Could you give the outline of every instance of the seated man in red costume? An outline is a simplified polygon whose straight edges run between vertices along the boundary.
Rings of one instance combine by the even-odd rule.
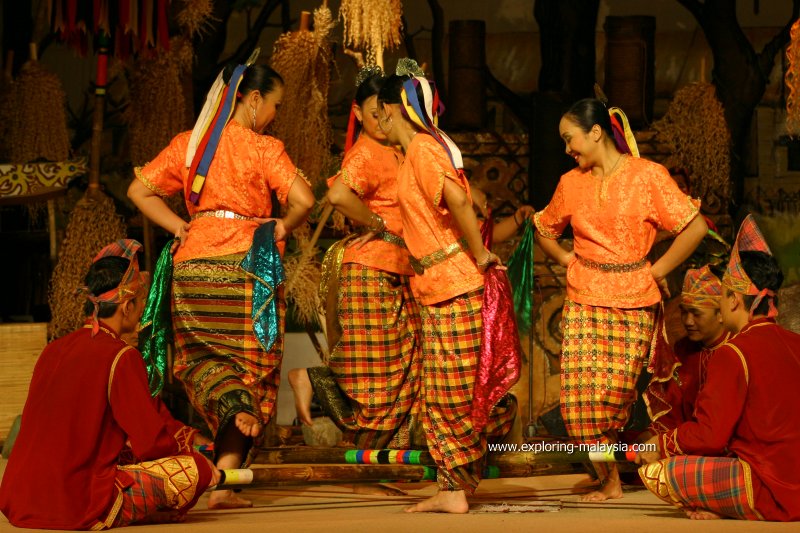
[[[136,253],[142,246],[134,240],[122,240],[105,247],[94,260],[82,289],[89,300],[84,308],[89,318],[82,328],[49,344],[40,356],[34,370],[20,428],[0,486],[0,509],[15,527],[61,529],[100,529],[147,521],[178,520],[192,507],[208,486],[219,482],[219,472],[205,457],[192,451],[197,431],[173,419],[160,399],[151,397],[144,363],[140,353],[119,338],[136,330],[147,295],[147,280],[139,271]]]
[[[800,411],[797,407],[797,384],[800,380],[800,336],[776,325],[776,294],[783,280],[782,274],[752,217],[748,216],[741,227],[724,277],[720,309],[724,325],[736,335],[717,349],[709,361],[705,383],[697,398],[694,420],[686,421],[674,429],[658,433],[657,440],[661,458],[640,468],[640,475],[646,486],[660,498],[684,510],[691,519],[704,519],[726,517],[755,520],[800,521]],[[648,451],[639,455],[639,461],[650,462]]]
[[[700,268],[687,271],[680,298],[681,320],[687,332],[686,336],[677,341],[674,348],[674,357],[670,353],[662,371],[655,374],[643,394],[651,420],[650,433],[665,432],[675,428],[683,422],[695,419],[695,406],[698,393],[705,381],[709,361],[715,350],[730,338],[730,333],[724,327],[720,311],[720,298],[722,294],[722,286],[720,280],[707,265]]]

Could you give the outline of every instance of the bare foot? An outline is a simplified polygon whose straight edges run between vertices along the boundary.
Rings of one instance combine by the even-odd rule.
[[[248,508],[252,507],[253,505],[251,501],[244,499],[235,494],[232,490],[218,490],[212,492],[209,496],[208,509],[225,509]]]
[[[313,395],[313,390],[306,368],[297,368],[289,371],[288,378],[291,387],[293,391],[297,415],[303,424],[310,426],[313,424],[311,417],[310,408]]]
[[[353,492],[355,494],[390,496],[405,496],[408,494],[404,491],[385,484],[376,483],[374,484],[356,484],[352,486]]]
[[[464,490],[460,491],[440,491],[435,495],[415,505],[406,508],[405,512],[409,513],[422,512],[439,512],[463,514],[469,512],[469,507]]]
[[[257,437],[260,433],[262,429],[261,424],[257,418],[250,414],[245,412],[236,413],[235,420],[235,425],[244,436],[249,437]]]
[[[608,479],[604,485],[602,486],[600,490],[590,492],[581,496],[580,501],[591,502],[598,502],[610,499],[619,499],[623,497],[621,483],[618,478],[617,480]]]
[[[690,519],[695,520],[706,520],[721,519],[722,516],[714,512],[702,509],[697,510],[685,510],[685,512]]]

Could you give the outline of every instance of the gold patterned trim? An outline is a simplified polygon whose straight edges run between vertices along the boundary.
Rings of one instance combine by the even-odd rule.
[[[382,231],[375,236],[375,238],[394,245],[404,249],[407,248],[406,244],[403,238],[399,236],[388,231]]]
[[[347,186],[354,191],[355,191],[360,198],[363,198],[365,194],[364,190],[354,182],[350,173],[346,168],[342,168],[340,174],[341,179],[343,184]]]
[[[162,198],[170,196],[169,194],[164,191],[159,187],[150,181],[142,172],[143,167],[139,166],[134,167],[134,171],[135,177],[139,180],[149,189]]]
[[[122,355],[133,348],[130,346],[125,346],[117,353],[112,364],[110,371],[108,382],[108,388],[107,392],[109,403],[111,400],[111,392],[112,384],[116,367]]]
[[[562,235],[558,234],[552,233],[544,229],[543,225],[540,221],[540,217],[542,216],[544,211],[539,211],[534,213],[534,224],[538,232],[543,236],[550,239],[557,239]]]
[[[438,182],[437,192],[434,199],[434,206],[439,206],[444,192],[444,188],[445,178],[447,175],[447,173],[443,171],[439,173]]]
[[[638,261],[629,263],[599,263],[585,258],[576,254],[575,256],[580,263],[585,267],[604,272],[610,272],[619,273],[632,272],[641,269],[647,265],[647,257],[643,258]]]
[[[115,485],[118,491],[117,496],[111,509],[105,519],[101,521],[100,520],[89,529],[92,531],[98,531],[112,528],[114,521],[115,521],[123,503],[123,496],[121,486],[120,488],[117,481]]]
[[[298,168],[295,168],[295,175],[296,179],[298,177],[302,178],[305,183],[310,187],[312,186],[311,182],[310,181],[306,176],[302,170]]]
[[[745,358],[743,354],[738,347],[731,343],[726,343],[726,346],[730,347],[734,351],[735,351],[739,358],[742,364],[745,376],[746,385],[749,385],[749,372],[747,363]]]
[[[748,505],[752,511],[758,518],[758,519],[763,521],[765,519],[755,507],[754,496],[754,492],[752,484],[752,475],[750,465],[746,462],[740,459],[738,459],[743,471],[746,494]]]
[[[675,229],[671,230],[671,234],[677,234],[681,232],[695,217],[699,215],[700,211],[699,206],[699,200],[697,204],[691,197],[688,197],[688,201],[693,209],[692,212],[683,219],[676,225]]]
[[[465,247],[467,246],[466,239],[462,238],[442,249],[440,249],[419,259],[409,255],[409,261],[414,271],[417,275],[422,275],[425,269],[428,269],[435,265],[443,262],[449,258],[465,251]]]

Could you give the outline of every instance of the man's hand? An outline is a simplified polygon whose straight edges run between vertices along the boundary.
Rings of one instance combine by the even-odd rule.
[[[641,451],[637,453],[635,460],[636,464],[647,464],[656,462],[662,459],[659,447],[659,442],[658,435],[651,438],[643,444],[648,448],[648,451]],[[656,451],[649,451],[653,449],[654,447]]]
[[[215,486],[219,484],[221,477],[220,471],[213,462],[206,457],[204,458],[207,462],[212,474],[211,479],[209,486]]]

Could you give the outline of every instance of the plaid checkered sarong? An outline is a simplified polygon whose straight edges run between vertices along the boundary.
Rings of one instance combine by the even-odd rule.
[[[764,519],[754,507],[754,494],[750,467],[747,463],[736,458],[720,457],[676,456],[643,466],[638,471],[646,487],[664,501],[683,509],[692,510],[707,510],[727,517],[751,520],[760,520]]]
[[[655,325],[655,308],[620,309],[587,305],[566,301],[563,310],[563,336],[561,366],[561,411],[569,435],[583,442],[615,442],[614,430],[622,429],[628,419],[630,407],[636,399],[635,385],[648,356]]]
[[[376,445],[396,431],[412,412],[412,407],[418,396],[422,368],[421,345],[419,339],[420,321],[419,308],[411,293],[407,277],[354,263],[345,263],[339,277],[338,314],[343,334],[331,353],[329,366],[339,387],[349,399],[353,410],[353,425],[358,428],[351,438],[361,446],[368,444]],[[365,440],[359,437],[360,432],[371,436]],[[390,432],[382,437],[380,432]]]
[[[190,260],[175,265],[173,276],[173,298],[172,307],[176,354],[173,372],[182,382],[192,405],[204,418],[215,436],[240,412],[249,412],[266,424],[273,414],[279,382],[283,348],[283,325],[285,309],[282,288],[278,289],[280,333],[269,352],[265,351],[253,333],[251,316],[252,300],[252,281],[246,280],[245,273],[239,266],[244,254],[234,254],[221,257]]]
[[[199,473],[193,456],[183,455],[117,467],[125,476],[125,484],[131,480],[130,486],[120,489],[120,494],[112,506],[107,519],[99,522],[93,529],[104,529],[108,527],[120,527],[150,519],[154,513],[165,511],[175,511],[183,515],[194,504],[199,496],[198,491]],[[118,477],[117,483],[122,483]]]
[[[464,490],[471,494],[478,485],[486,449],[487,438],[501,437],[510,430],[516,411],[513,400],[507,407],[496,408],[483,432],[474,432],[471,421],[472,396],[480,353],[482,320],[481,313],[483,290],[479,289],[437,304],[422,307],[422,322],[424,365],[421,395],[422,418],[430,452],[437,464],[439,488],[443,490]]]

